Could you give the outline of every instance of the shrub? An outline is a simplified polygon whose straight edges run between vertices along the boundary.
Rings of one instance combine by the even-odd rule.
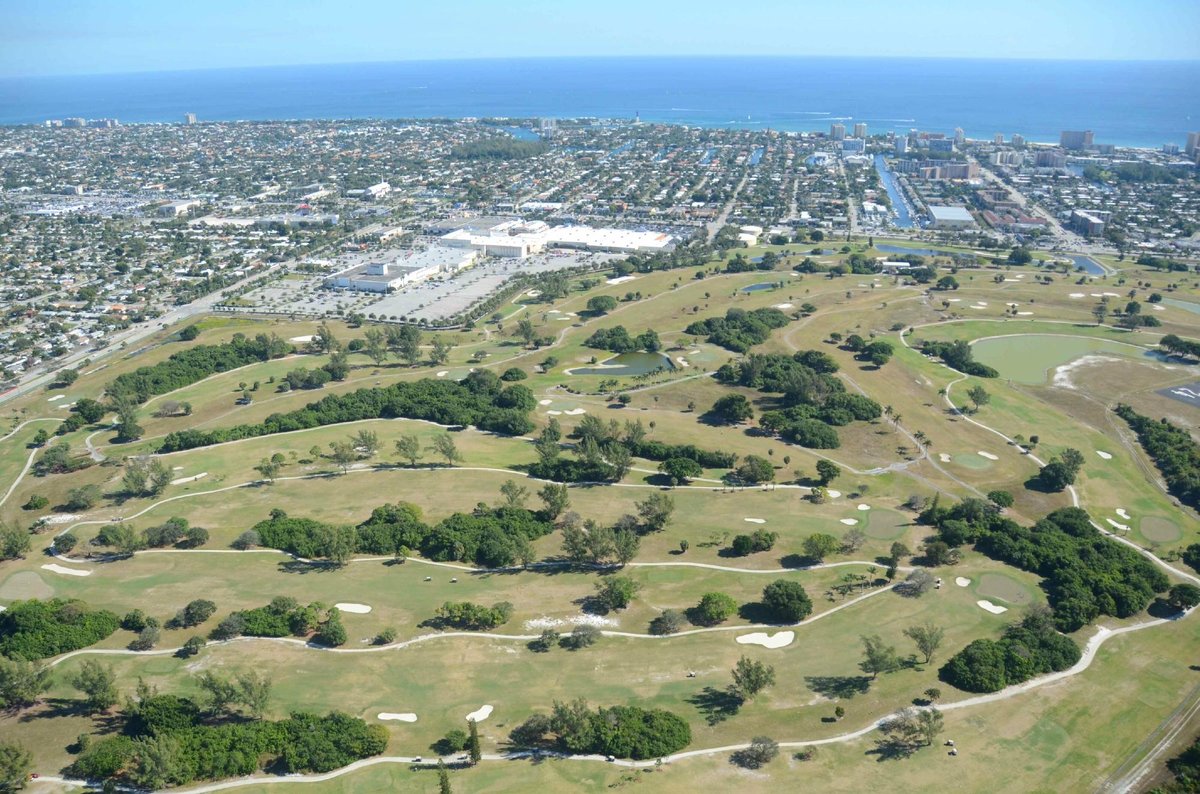
[[[36,660],[87,647],[107,638],[119,627],[119,618],[114,614],[104,610],[89,611],[84,601],[57,599],[43,601],[35,599],[13,602],[6,611],[0,613],[0,653],[14,659]]]
[[[777,620],[783,623],[797,623],[812,613],[812,603],[802,585],[798,582],[783,579],[779,579],[769,584],[764,588],[762,601],[764,605],[773,615]]]

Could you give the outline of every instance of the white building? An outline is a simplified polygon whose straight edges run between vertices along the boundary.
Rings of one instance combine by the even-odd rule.
[[[937,205],[930,205],[928,209],[932,220],[932,228],[949,230],[975,228],[976,223],[969,211],[964,207]]]
[[[176,200],[159,207],[157,211],[159,215],[170,217],[177,217],[188,214],[192,209],[201,206],[202,202],[198,200]]]
[[[463,222],[439,238],[440,245],[455,248],[470,248],[486,256],[513,258],[524,258],[551,248],[565,248],[618,253],[651,252],[671,249],[674,241],[672,236],[664,233],[613,228],[595,228],[587,226],[561,226],[551,227],[542,221],[528,221],[512,218],[479,218]]]
[[[473,264],[476,257],[476,251],[434,246],[420,251],[399,249],[353,255],[343,258],[350,265],[327,278],[326,284],[331,287],[366,292],[385,293],[417,283],[439,275],[455,273]]]

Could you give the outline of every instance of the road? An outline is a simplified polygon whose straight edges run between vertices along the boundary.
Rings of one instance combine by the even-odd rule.
[[[710,240],[714,239],[718,231],[725,226],[738,198],[748,179],[749,175],[749,170],[747,169],[717,218],[706,225],[708,236]]]

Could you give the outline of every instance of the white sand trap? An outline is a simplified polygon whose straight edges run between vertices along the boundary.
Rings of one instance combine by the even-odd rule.
[[[683,366],[685,367],[689,366],[686,358],[681,356],[677,356],[676,361]]]
[[[1156,305],[1153,308],[1154,311],[1164,311],[1165,309],[1164,307]]]
[[[54,402],[63,399],[66,395],[57,395],[47,399],[47,402]]]
[[[587,410],[583,408],[576,408],[562,412],[566,415],[571,416],[576,416],[586,414]]]
[[[981,306],[986,306],[989,304],[985,301],[976,301],[975,304]]]
[[[792,303],[780,303],[773,307],[781,310],[785,310],[790,309],[795,307]]]
[[[444,370],[436,373],[436,377],[444,377],[449,374],[448,371]]]
[[[1006,278],[1005,277],[1004,282],[1008,282],[1012,283],[1019,282],[1019,279],[1015,278]]]
[[[748,517],[743,519],[745,522],[757,524],[766,524],[766,519]]]
[[[627,275],[619,277],[608,279],[607,283],[611,285],[626,283],[630,281],[635,280],[636,277],[632,275]]]
[[[1102,293],[1089,293],[1090,297],[1095,297],[1100,298],[1098,297],[1103,297]]]
[[[1022,311],[1017,313],[1018,316],[1031,316],[1035,313],[1031,311]]]
[[[841,523],[848,526],[858,525],[858,520],[853,518],[845,518],[840,520],[840,524]]]
[[[783,631],[770,635],[764,632],[757,632],[738,636],[735,641],[740,644],[752,644],[774,649],[784,647],[791,644],[794,640],[795,636],[795,631]]]
[[[589,625],[599,628],[609,628],[619,626],[619,621],[594,614],[582,614],[565,618],[557,618],[545,616],[525,621],[524,625],[527,630],[557,628],[566,625],[574,626]]]
[[[961,302],[962,299],[954,298],[950,298],[945,300],[948,302],[953,303],[957,302]]]
[[[972,305],[968,307],[974,309],[978,310],[982,310],[988,308],[984,305],[980,305],[976,304],[978,305]]]
[[[414,713],[400,713],[382,712],[377,715],[379,720],[390,721],[398,721],[408,723],[413,723],[417,721],[417,715]]]
[[[46,524],[55,524],[70,523],[82,517],[76,514],[60,514],[58,515],[48,516],[43,519]]]
[[[1131,530],[1130,526],[1120,523],[1110,518],[1107,518],[1106,521],[1113,527],[1119,530],[1127,532]]]
[[[872,508],[866,504],[859,504],[856,508],[860,511],[868,511]]]
[[[702,352],[698,349],[694,349],[686,352],[689,355],[696,355]]]
[[[952,458],[948,453],[939,453],[939,460],[944,463],[947,463],[951,462]]]
[[[313,335],[304,335],[300,336],[293,337],[289,339],[290,342],[303,343],[310,342],[316,337]]]
[[[483,705],[477,710],[466,715],[466,720],[471,721],[480,722],[486,719],[493,711],[493,705]]]
[[[554,410],[550,410],[546,413],[551,416],[557,416],[562,415],[562,411]]]
[[[66,575],[84,577],[91,575],[92,571],[68,568],[57,564],[52,563],[43,565],[40,568],[57,573]]]
[[[1019,304],[1014,302],[1010,302],[1006,303],[1006,306],[1011,307],[1015,307],[1019,306]]]
[[[1103,295],[1107,297],[1120,297],[1120,293],[1110,292],[1104,292]]]
[[[548,405],[552,403],[552,399],[544,399],[539,401],[539,405]]]
[[[827,497],[832,499],[841,497],[843,495],[840,491],[829,489],[826,493]]]
[[[955,580],[956,585],[960,587],[966,587],[971,584],[971,580],[969,578],[958,576]]]
[[[175,466],[171,468],[174,471],[179,471],[183,470],[184,466]]]
[[[178,485],[196,481],[206,476],[208,472],[201,472],[201,473],[188,477],[178,478],[171,481],[170,485]]]
[[[529,289],[526,294],[530,297],[534,297],[535,298],[540,296],[541,292],[535,289]]]
[[[1108,452],[1096,450],[1096,454],[1104,460],[1112,460],[1112,455]]]
[[[1119,517],[1125,520],[1129,520],[1132,518],[1129,514],[1125,509],[1121,508],[1116,508],[1115,512]]]
[[[1007,612],[1009,608],[997,605],[986,599],[983,599],[976,602],[978,606],[993,614],[1001,614]]]
[[[346,603],[335,603],[334,607],[343,612],[358,614],[366,614],[372,611],[372,606],[362,604],[345,602]]]
[[[984,451],[978,451],[977,454],[989,460],[995,461],[999,460],[999,457],[991,453]]]
[[[1085,297],[1085,293],[1071,293],[1069,296],[1070,298],[1077,299]]]

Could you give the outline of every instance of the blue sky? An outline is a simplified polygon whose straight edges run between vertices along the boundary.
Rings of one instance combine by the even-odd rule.
[[[1114,59],[1200,59],[1200,3],[1195,0],[917,0],[740,0],[734,3],[705,0],[449,0],[197,0],[0,0],[0,76],[150,71],[247,66],[488,57],[694,54]]]

